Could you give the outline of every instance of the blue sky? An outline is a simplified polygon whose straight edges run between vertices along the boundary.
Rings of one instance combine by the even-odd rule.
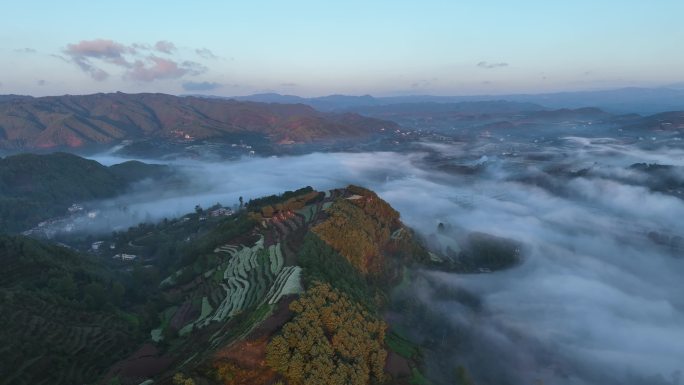
[[[684,82],[684,0],[607,0],[541,1],[523,0],[437,1],[372,0],[362,1],[129,1],[39,1],[25,0],[4,4],[0,26],[0,94],[13,93],[39,95],[72,94],[118,91],[131,92],[202,93],[222,95],[240,95],[258,92],[277,92],[309,96],[335,93],[384,95],[423,94],[458,95],[601,89],[629,86],[657,86]]]

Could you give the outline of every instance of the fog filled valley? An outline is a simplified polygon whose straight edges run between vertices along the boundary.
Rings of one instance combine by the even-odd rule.
[[[238,202],[309,186],[320,192],[353,184],[371,189],[401,213],[402,221],[417,232],[423,244],[438,258],[457,260],[472,250],[473,235],[484,234],[515,243],[514,259],[502,265],[474,264],[475,268],[434,269],[419,266],[392,293],[393,306],[384,317],[423,348],[426,376],[436,383],[453,383],[455,368],[464,367],[475,384],[679,384],[684,356],[684,279],[684,149],[661,143],[656,146],[605,137],[562,136],[539,143],[527,140],[500,142],[488,138],[469,141],[416,141],[400,152],[368,152],[318,153],[291,156],[253,157],[223,161],[139,159],[144,162],[167,164],[175,175],[171,182],[146,179],[131,184],[126,193],[107,199],[83,202],[87,210],[43,226],[54,239],[67,244],[88,235],[88,243],[143,222],[155,223],[186,215],[197,206],[206,208],[218,203],[237,209]],[[111,151],[89,157],[107,167],[128,160]]]
[[[279,104],[280,95],[256,95],[257,101],[119,93],[41,98],[11,98],[2,105],[8,120],[0,167],[0,260],[8,272],[0,283],[0,307],[12,316],[0,320],[0,337],[9,344],[0,357],[10,367],[4,385],[99,383],[110,385],[205,385],[282,384],[511,385],[534,384],[585,385],[680,384],[684,359],[684,280],[684,112],[657,110],[652,115],[622,114],[591,107],[555,109],[527,101],[386,99],[347,96],[295,100],[296,104]],[[325,112],[312,108],[325,101]]]

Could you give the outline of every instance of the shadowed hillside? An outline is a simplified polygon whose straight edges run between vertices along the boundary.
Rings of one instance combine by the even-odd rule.
[[[0,237],[0,260],[5,268],[0,284],[0,307],[6,315],[0,325],[11,344],[1,351],[0,384],[60,384],[91,383],[137,385],[151,378],[158,384],[370,384],[386,382],[409,385],[422,377],[419,347],[400,337],[382,317],[390,305],[389,292],[398,282],[377,277],[402,277],[406,267],[419,261],[426,253],[399,219],[399,214],[370,190],[353,186],[319,193],[309,187],[250,201],[246,210],[224,216],[209,216],[200,208],[193,213],[156,224],[142,224],[100,239],[109,247],[93,251],[88,240],[73,243],[74,251],[22,237]],[[352,235],[365,246],[357,249],[340,249],[336,238],[329,241],[319,237],[332,222],[345,222],[345,231],[357,224],[363,230]],[[352,215],[340,217],[338,206],[349,204]],[[132,260],[112,259],[111,254],[135,256]]]
[[[141,162],[131,161],[109,167],[104,166],[97,162],[66,153],[55,153],[47,155],[21,154],[0,159],[0,231],[21,231],[46,219],[65,214],[69,205],[86,201],[112,197],[124,192],[132,183],[148,178],[155,178],[169,175],[170,171],[167,166],[146,164]]]
[[[144,322],[136,315],[123,311],[123,305],[128,302],[126,294],[129,290],[126,277],[112,271],[101,264],[67,249],[38,242],[29,238],[0,236],[0,261],[3,267],[3,275],[0,281],[0,309],[3,315],[0,319],[0,338],[3,342],[3,347],[0,351],[0,384],[72,384],[91,383],[116,359],[131,353],[143,336]]]

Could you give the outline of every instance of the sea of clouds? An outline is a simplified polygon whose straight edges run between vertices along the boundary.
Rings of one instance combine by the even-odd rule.
[[[654,191],[641,183],[648,179],[639,171],[627,167],[636,161],[684,166],[684,152],[677,149],[642,150],[606,139],[566,138],[561,145],[536,149],[550,158],[541,162],[484,153],[481,147],[460,145],[426,144],[409,153],[317,153],[293,157],[245,158],[241,161],[209,162],[182,160],[168,162],[188,181],[179,189],[161,188],[147,181],[126,195],[94,204],[106,220],[98,226],[88,226],[93,231],[111,231],[111,227],[125,228],[141,220],[154,221],[191,212],[196,204],[206,207],[218,202],[226,204],[309,185],[321,191],[353,183],[371,188],[400,212],[404,222],[425,236],[433,233],[440,222],[449,224],[455,233],[479,231],[523,242],[525,252],[523,264],[509,270],[487,274],[459,274],[420,270],[410,294],[434,308],[437,317],[468,336],[466,342],[454,339],[444,347],[427,350],[428,368],[438,380],[449,381],[444,362],[464,364],[481,384],[630,384],[679,384],[679,371],[684,369],[684,260],[682,251],[654,243],[647,234],[654,231],[671,237],[684,235],[684,200]],[[466,291],[480,299],[483,306],[473,309],[435,294],[434,283]],[[434,157],[441,163],[485,165],[473,175],[436,171]],[[570,177],[566,174],[548,171],[550,166],[559,166],[574,170],[587,167],[588,172]],[[124,161],[110,153],[92,157],[105,165]]]

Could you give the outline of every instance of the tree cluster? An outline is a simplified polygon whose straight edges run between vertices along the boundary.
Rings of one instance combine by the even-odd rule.
[[[249,200],[246,206],[249,211],[255,211],[260,209],[261,207],[269,205],[273,205],[284,202],[290,199],[301,195],[308,194],[315,191],[311,186],[307,186],[293,191],[287,191],[280,195],[272,195],[254,199]]]
[[[261,206],[258,211],[253,211],[252,215],[255,219],[260,220],[263,218],[270,218],[281,212],[293,211],[298,210],[315,201],[322,196],[322,193],[313,191],[303,194],[297,195],[286,200],[271,204]]]
[[[294,318],[283,326],[281,334],[275,337],[267,346],[266,363],[283,376],[290,385],[327,385],[348,384],[357,385],[373,383],[380,383],[384,381],[384,366],[387,354],[383,347],[386,325],[383,321],[375,318],[360,305],[327,284],[320,283],[309,288],[303,296],[290,304],[290,308],[295,314]]]
[[[351,264],[362,273],[366,274],[379,273],[384,265],[382,247],[389,241],[391,233],[390,221],[383,218],[370,215],[359,204],[347,199],[337,199],[327,211],[329,218],[313,228],[313,232],[348,259]],[[374,206],[370,202],[367,206]]]
[[[306,287],[311,287],[317,282],[325,282],[340,291],[346,294],[353,300],[360,303],[370,310],[376,308],[376,290],[370,285],[366,281],[359,271],[352,266],[349,261],[324,242],[313,233],[308,233],[305,237],[297,256],[300,265],[303,269],[303,280]]]

